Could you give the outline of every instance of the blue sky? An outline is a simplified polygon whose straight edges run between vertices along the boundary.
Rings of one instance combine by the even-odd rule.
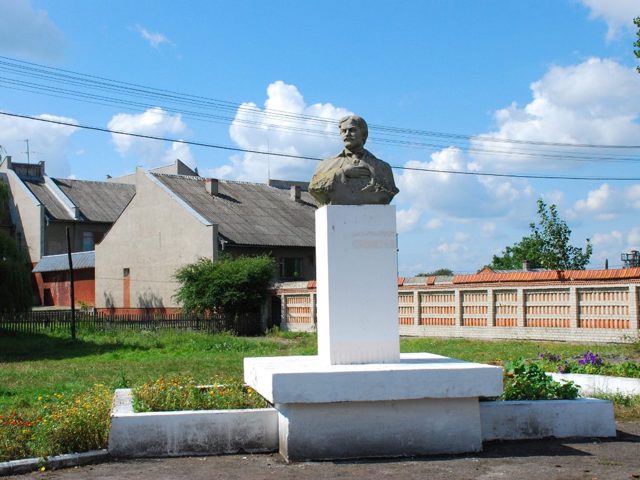
[[[373,125],[367,148],[393,166],[515,175],[618,177],[640,178],[640,149],[583,148],[543,143],[640,146],[640,75],[635,72],[633,16],[640,16],[640,0],[336,1],[102,1],[0,0],[0,56],[0,86],[0,111],[162,137],[313,157],[327,157],[341,149],[334,124],[319,127],[315,117],[333,120],[353,111]],[[394,201],[398,211],[400,275],[411,275],[445,266],[461,273],[473,272],[491,261],[491,257],[526,234],[539,197],[555,204],[573,231],[573,244],[582,246],[587,237],[595,244],[591,267],[620,266],[620,253],[640,248],[640,181],[591,180],[585,181],[461,175],[397,169],[394,173],[401,192]],[[153,167],[180,158],[206,176],[253,181],[271,178],[309,180],[316,162],[226,151],[169,142],[152,141],[0,116],[0,144],[15,160],[26,161],[24,140],[28,137],[33,161],[45,160],[49,175],[99,180],[133,171],[136,166]],[[157,100],[136,106],[126,102],[141,101],[124,92],[107,105],[77,101],[77,92],[105,95],[103,91],[59,84],[72,98],[58,98],[27,82],[52,85],[10,67],[16,60],[225,102],[226,108],[211,108],[205,103],[181,107]],[[270,113],[275,110],[294,114],[288,121]],[[496,138],[527,143],[496,142]],[[379,127],[398,127],[394,133]]]

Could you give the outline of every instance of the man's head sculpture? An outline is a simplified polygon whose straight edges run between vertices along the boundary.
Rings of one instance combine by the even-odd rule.
[[[318,166],[309,186],[309,192],[317,201],[321,205],[351,205],[374,204],[388,204],[398,191],[395,185],[391,168],[387,163],[379,159],[363,148],[368,136],[368,126],[363,118],[355,115],[342,118],[339,122],[340,134],[345,145],[344,150],[336,156],[323,160]]]

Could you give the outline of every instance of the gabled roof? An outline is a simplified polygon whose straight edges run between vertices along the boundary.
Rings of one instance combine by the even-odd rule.
[[[65,271],[69,269],[68,254],[60,254],[56,255],[51,255],[42,257],[33,270],[34,273],[39,273],[61,271]],[[93,268],[95,267],[95,251],[87,251],[85,252],[78,252],[72,253],[72,261],[74,270]]]
[[[62,179],[52,179],[69,199],[79,208],[82,215],[87,221],[98,222],[113,223],[118,217],[135,194],[135,186],[133,185],[103,182]]]
[[[135,185],[79,180],[59,179],[53,178],[52,180],[57,186],[73,203],[79,209],[82,221],[113,223],[131,200],[135,193]],[[55,220],[77,221],[62,202],[48,186],[43,181],[32,179],[23,179],[24,183],[29,189],[44,206],[48,217]]]
[[[218,180],[218,194],[213,195],[208,193],[205,188],[206,179],[201,177],[157,174],[151,174],[200,215],[212,223],[217,224],[220,237],[232,244],[251,246],[288,246],[311,247],[315,246],[315,203],[308,193],[302,192],[301,201],[297,202],[291,199],[289,190],[278,189],[265,184]]]

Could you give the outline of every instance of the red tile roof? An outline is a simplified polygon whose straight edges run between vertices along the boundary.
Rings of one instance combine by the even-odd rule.
[[[480,273],[467,275],[456,275],[453,279],[453,284],[480,283],[526,282],[563,281],[615,280],[636,278],[640,278],[640,268],[627,268],[625,269],[597,270],[579,270],[557,271],[553,270],[545,271],[522,271],[501,273],[482,271]]]

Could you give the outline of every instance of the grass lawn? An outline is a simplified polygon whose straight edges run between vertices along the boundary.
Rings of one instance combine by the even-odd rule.
[[[76,342],[70,340],[66,332],[43,335],[28,335],[0,333],[0,415],[14,411],[28,415],[38,407],[38,397],[60,393],[67,395],[88,390],[95,384],[102,384],[109,388],[137,386],[160,377],[191,376],[198,382],[205,383],[216,375],[242,378],[243,358],[249,356],[306,355],[316,353],[316,335],[283,333],[271,336],[250,338],[190,332],[152,332],[148,331],[104,332],[79,331]],[[430,352],[467,360],[497,364],[520,357],[534,358],[540,353],[546,352],[568,356],[578,356],[589,350],[606,357],[630,358],[640,362],[640,344],[622,345],[597,345],[520,341],[480,341],[457,339],[405,338],[400,342],[402,352]]]

